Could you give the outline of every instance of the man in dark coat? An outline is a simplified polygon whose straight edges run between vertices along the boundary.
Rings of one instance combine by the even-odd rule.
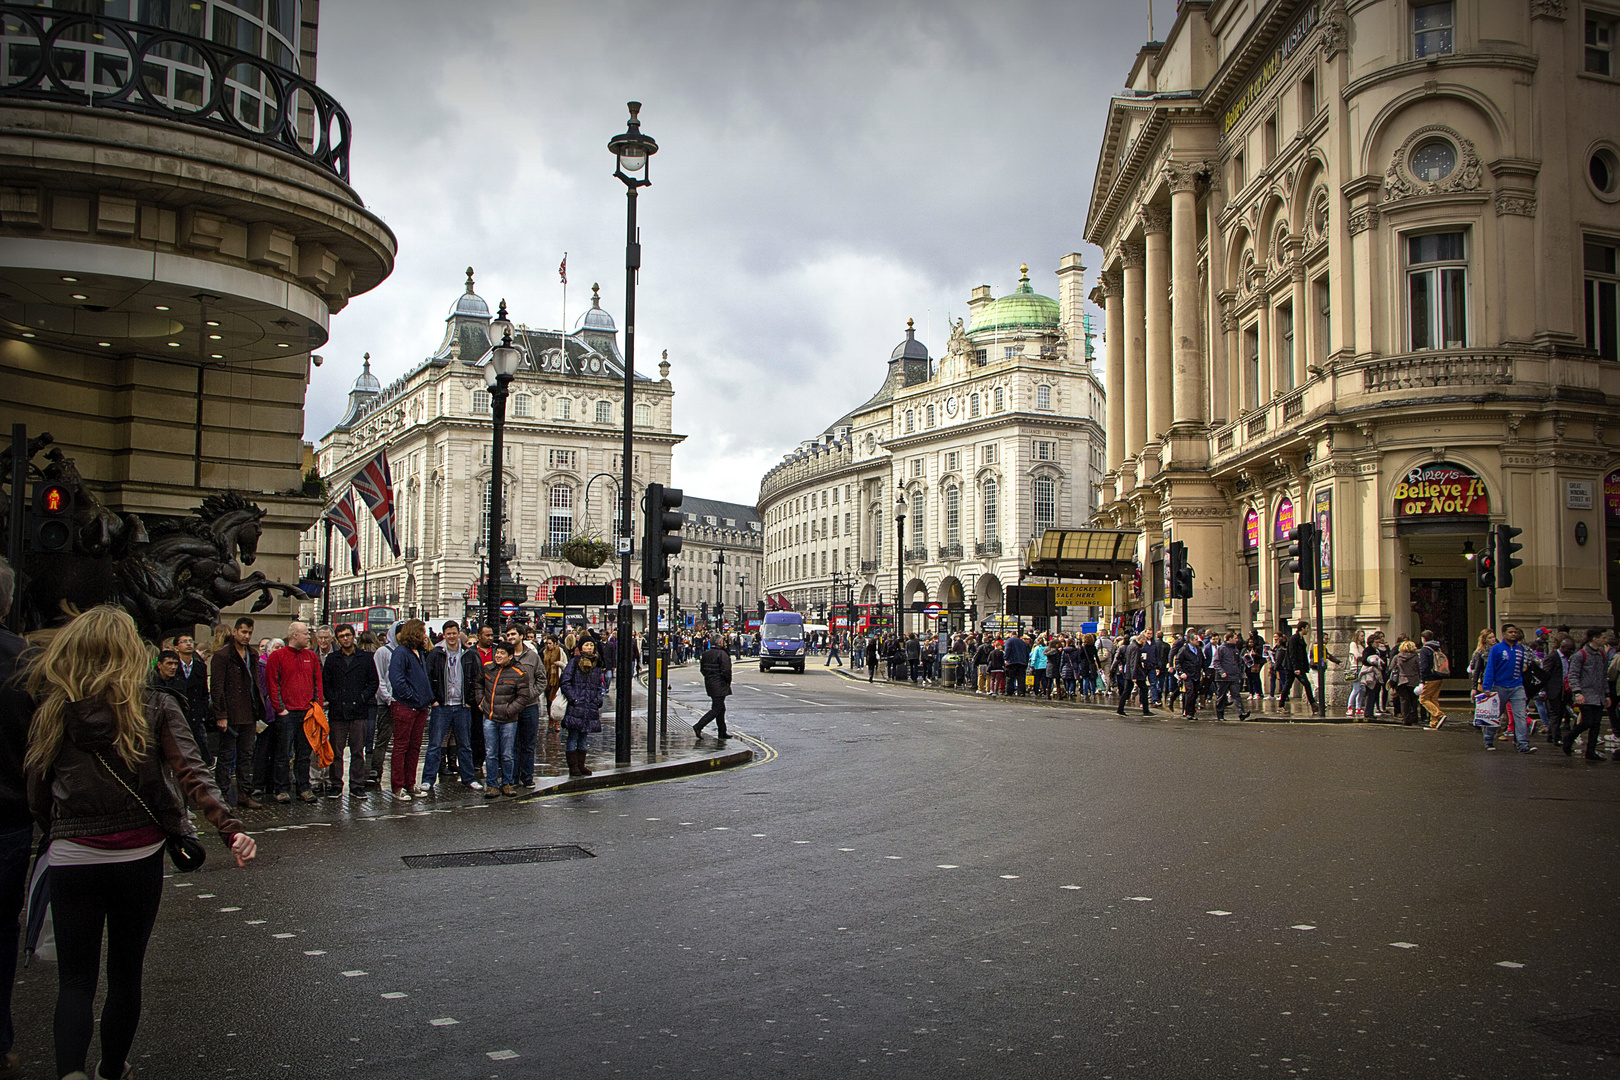
[[[865,660],[868,673],[869,684],[873,683],[878,664],[879,648],[877,632],[874,632],[868,636],[865,646]]]
[[[0,626],[0,940],[0,1032],[0,1076],[14,1075],[20,1067],[18,1055],[12,1052],[13,1038],[11,1003],[18,953],[20,921],[28,882],[33,822],[29,809],[23,765],[34,702],[16,680],[27,646],[23,639]],[[7,560],[0,557],[0,621],[9,614],[16,580]]]
[[[216,765],[216,784],[234,806],[256,810],[263,805],[254,798],[252,776],[257,726],[264,718],[264,704],[257,677],[259,658],[251,640],[255,624],[250,616],[236,618],[231,638],[210,658],[210,709],[213,725],[209,746]]]
[[[1288,669],[1286,679],[1279,692],[1279,705],[1286,705],[1291,694],[1293,684],[1296,680],[1304,686],[1306,698],[1312,712],[1316,712],[1316,703],[1310,680],[1310,648],[1304,633],[1310,625],[1301,619],[1294,633],[1288,640]]]
[[[700,672],[704,679],[705,691],[711,700],[711,707],[700,719],[694,728],[694,734],[701,738],[702,729],[713,719],[717,722],[719,740],[729,739],[725,714],[725,701],[732,691],[732,661],[717,634],[710,641],[709,647],[700,657]]]
[[[327,797],[337,797],[342,794],[345,747],[349,752],[349,795],[355,798],[364,797],[367,774],[364,746],[364,735],[368,713],[373,705],[380,681],[373,655],[357,648],[352,625],[340,624],[335,635],[335,647],[325,660],[323,667],[323,683],[328,699],[328,722],[333,759],[329,769]]]
[[[198,743],[199,751],[206,754],[209,746],[208,722],[211,710],[207,665],[196,652],[194,635],[182,633],[174,637],[174,649],[179,656],[178,677],[185,687],[186,702],[184,712]]]
[[[1125,716],[1125,707],[1134,689],[1139,697],[1144,717],[1153,715],[1149,708],[1148,672],[1144,660],[1144,647],[1150,636],[1145,633],[1131,639],[1124,645],[1119,659],[1120,685],[1120,697],[1117,713]]]
[[[1245,675],[1242,654],[1242,642],[1236,631],[1231,631],[1215,650],[1212,665],[1214,676],[1216,721],[1224,720],[1224,712],[1229,700],[1235,703],[1239,711],[1239,720],[1247,719],[1249,714],[1245,709],[1241,690]]]

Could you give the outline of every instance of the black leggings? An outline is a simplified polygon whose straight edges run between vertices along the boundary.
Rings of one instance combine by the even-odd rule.
[[[97,990],[104,925],[107,943],[107,989],[100,1024],[103,1075],[120,1076],[138,1026],[141,1007],[141,985],[144,956],[162,896],[162,849],[146,858],[133,862],[50,868],[51,909],[57,946],[59,986],[54,1025],[57,1076],[86,1070],[86,1057],[93,1033],[93,1001]]]

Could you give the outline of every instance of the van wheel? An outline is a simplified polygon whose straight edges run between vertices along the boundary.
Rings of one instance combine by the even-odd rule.
[[[770,671],[770,666],[764,662],[760,662],[759,668],[762,673]]]
[[[803,674],[805,670],[804,664],[802,662],[795,665],[793,669],[795,674]]]

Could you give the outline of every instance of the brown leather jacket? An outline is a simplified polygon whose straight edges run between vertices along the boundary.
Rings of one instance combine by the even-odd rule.
[[[209,680],[213,721],[226,720],[230,725],[239,726],[254,724],[264,718],[262,698],[257,679],[258,660],[255,648],[248,645],[246,661],[238,654],[234,642],[227,641],[210,659]]]
[[[27,775],[29,801],[35,819],[50,840],[105,835],[150,825],[153,819],[134,796],[108,772],[109,767],[140,796],[166,833],[194,833],[181,798],[181,790],[200,809],[228,845],[235,834],[246,830],[223,802],[209,772],[202,763],[192,732],[174,695],[149,688],[145,704],[159,754],[149,752],[132,772],[114,748],[116,720],[103,698],[69,703],[65,708],[64,737],[55,762],[44,774],[32,769]]]

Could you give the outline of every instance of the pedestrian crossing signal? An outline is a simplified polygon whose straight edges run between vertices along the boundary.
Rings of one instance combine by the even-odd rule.
[[[1303,591],[1313,591],[1317,590],[1320,565],[1319,539],[1314,523],[1304,523],[1293,529],[1289,534],[1291,542],[1288,551],[1289,560],[1284,564],[1285,571],[1295,575],[1298,588]]]
[[[1496,528],[1497,586],[1503,588],[1513,586],[1514,570],[1523,564],[1522,560],[1516,557],[1516,553],[1522,550],[1523,545],[1515,541],[1516,537],[1522,534],[1522,529],[1500,523]]]
[[[62,483],[55,481],[41,481],[35,485],[33,505],[34,512],[31,534],[31,548],[38,553],[69,553],[73,546],[73,518],[75,502],[72,490]]]

